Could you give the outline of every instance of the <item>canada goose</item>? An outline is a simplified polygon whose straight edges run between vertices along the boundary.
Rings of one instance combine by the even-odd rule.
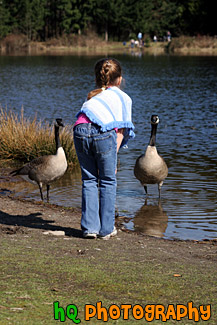
[[[12,171],[10,175],[20,175],[24,179],[29,182],[33,184],[38,184],[41,196],[43,202],[42,184],[46,184],[47,188],[47,202],[49,202],[49,195],[50,183],[61,177],[65,172],[67,168],[67,162],[64,150],[60,143],[59,132],[59,127],[61,126],[63,127],[62,119],[56,119],[55,127],[54,129],[55,133],[56,151],[56,155],[47,155],[36,158],[19,169]]]
[[[139,180],[144,187],[146,193],[147,195],[147,184],[158,184],[159,196],[160,198],[161,194],[161,187],[165,178],[167,177],[168,173],[168,168],[163,158],[158,154],[157,149],[155,145],[156,141],[157,126],[159,122],[159,118],[158,115],[151,115],[151,135],[149,143],[146,150],[145,154],[144,154],[137,158],[134,169],[134,173],[135,177]]]

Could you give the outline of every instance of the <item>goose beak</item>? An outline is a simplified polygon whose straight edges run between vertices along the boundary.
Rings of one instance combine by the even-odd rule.
[[[57,118],[56,121],[58,126],[60,126],[64,127],[64,125],[61,118]]]

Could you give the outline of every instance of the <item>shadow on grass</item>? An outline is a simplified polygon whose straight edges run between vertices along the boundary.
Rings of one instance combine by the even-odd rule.
[[[46,220],[41,217],[42,213],[33,213],[26,215],[11,215],[0,210],[0,233],[3,232],[10,233],[12,234],[18,232],[22,232],[21,228],[19,227],[38,229],[54,231],[64,231],[66,236],[81,238],[82,238],[82,231],[74,228],[68,227],[64,227],[52,224],[56,221],[52,220]],[[5,226],[3,225],[7,226],[9,227],[3,227]]]

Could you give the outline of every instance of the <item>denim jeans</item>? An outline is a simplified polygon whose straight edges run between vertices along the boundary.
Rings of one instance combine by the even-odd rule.
[[[115,218],[116,183],[117,148],[117,135],[115,131],[101,132],[100,127],[95,124],[87,123],[79,124],[74,127],[74,142],[76,151],[80,165],[82,174],[82,208],[81,227],[83,232],[88,233],[95,233],[104,236],[112,232],[114,228]]]

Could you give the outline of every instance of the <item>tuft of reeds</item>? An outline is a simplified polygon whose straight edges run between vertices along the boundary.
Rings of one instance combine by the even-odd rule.
[[[0,159],[7,161],[15,161],[24,163],[28,162],[37,157],[51,154],[55,154],[56,149],[54,135],[54,125],[51,126],[47,123],[43,123],[36,118],[32,119],[24,117],[24,110],[22,109],[19,115],[11,111],[3,110],[1,107],[0,112]],[[77,158],[74,146],[72,128],[72,126],[67,125],[60,131],[60,137],[62,145],[65,151],[69,167],[73,167],[77,165]]]
[[[176,38],[172,38],[172,41],[168,43],[167,48],[168,52],[192,53],[196,53],[203,54],[201,53],[213,54],[217,52],[217,38],[214,37],[204,36],[191,37],[187,36],[181,36]]]

